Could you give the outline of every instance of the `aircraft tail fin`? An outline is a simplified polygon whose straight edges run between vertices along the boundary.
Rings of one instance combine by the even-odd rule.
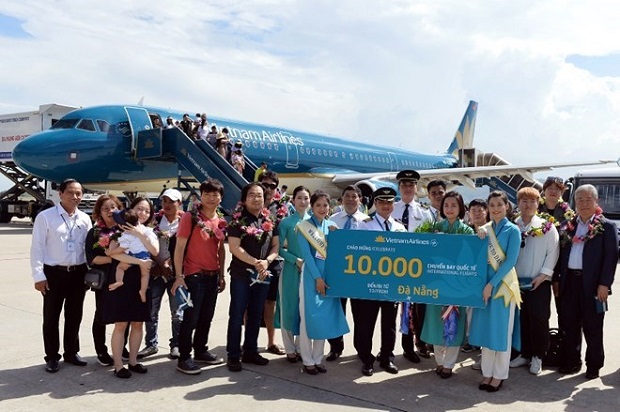
[[[473,148],[473,142],[478,103],[472,100],[469,103],[468,107],[456,132],[453,140],[448,148],[447,153],[452,154],[458,157],[459,153],[459,150]]]

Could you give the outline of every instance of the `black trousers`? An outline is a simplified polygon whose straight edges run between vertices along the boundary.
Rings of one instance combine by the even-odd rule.
[[[351,299],[351,305],[354,323],[354,345],[359,357],[364,364],[372,364],[376,359],[372,352],[372,343],[375,325],[380,310],[381,312],[381,346],[379,358],[380,362],[391,360],[394,358],[393,349],[394,351],[396,336],[396,321],[398,310],[398,303],[369,300],[355,299]]]
[[[344,350],[344,341],[343,336],[339,336],[339,337],[328,339],[328,341],[330,345],[330,351],[333,352],[342,353]],[[346,318],[346,316],[347,298],[342,298],[340,299],[343,310]]]
[[[106,324],[102,321],[101,316],[101,302],[102,298],[103,290],[94,290],[95,298],[95,311],[93,319],[92,328],[91,327],[96,354],[100,355],[108,353],[108,349],[105,343],[106,341]],[[107,288],[107,284],[103,286]]]
[[[596,313],[594,296],[584,292],[581,276],[567,274],[560,298],[560,326],[565,332],[564,358],[566,366],[576,366],[581,364],[582,331],[587,344],[585,358],[587,368],[597,370],[604,366],[603,332],[604,313]]]
[[[535,356],[541,359],[544,357],[549,346],[549,324],[550,312],[551,290],[551,283],[546,281],[537,287],[536,290],[524,291],[521,295],[523,300],[520,312],[522,356],[528,358]]]
[[[44,265],[44,273],[47,279],[49,289],[43,296],[43,336],[46,362],[50,360],[60,360],[61,357],[59,353],[60,348],[59,325],[60,315],[64,306],[64,323],[63,344],[65,357],[72,356],[79,352],[79,330],[83,313],[83,306],[86,289],[84,282],[84,276],[88,268],[85,264],[69,272],[65,269]]]

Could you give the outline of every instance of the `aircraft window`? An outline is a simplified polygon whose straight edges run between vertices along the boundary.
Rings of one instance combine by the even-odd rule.
[[[337,158],[338,158],[338,152],[336,151],[334,151],[334,157]]]
[[[81,119],[61,119],[54,123],[54,125],[50,128],[53,129],[70,129],[74,127],[78,122]]]
[[[82,119],[77,126],[77,129],[80,129],[90,131],[94,131],[96,130],[93,122],[91,119]]]
[[[328,153],[326,149],[323,149],[323,154],[324,156],[328,156]]]
[[[267,147],[270,151],[272,149],[272,145],[273,144],[269,143],[268,142]]]
[[[258,144],[255,140],[253,143],[253,146],[254,148],[258,148]]]
[[[109,131],[109,123],[103,120],[97,120],[97,124],[99,128],[100,131],[106,133]]]
[[[329,156],[332,157],[333,157],[333,151],[331,150],[329,150]]]
[[[316,149],[314,148],[312,148],[312,154],[315,155],[316,155]]]
[[[263,149],[265,148],[265,143],[264,142],[260,142],[260,148]]]
[[[357,160],[359,160],[360,156],[359,158],[359,154],[355,154],[356,161]]]
[[[355,158],[353,157],[355,156],[351,153],[349,153],[350,160],[351,159]]]
[[[277,150],[275,151],[279,150],[279,147],[277,143],[274,143],[273,148],[274,146],[274,150]]]

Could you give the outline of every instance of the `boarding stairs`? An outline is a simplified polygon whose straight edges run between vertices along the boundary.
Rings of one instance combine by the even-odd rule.
[[[194,140],[177,128],[163,129],[158,128],[140,131],[137,140],[135,158],[140,159],[173,157],[179,165],[179,179],[184,181],[187,186],[188,180],[182,178],[185,170],[195,179],[194,183],[199,184],[209,178],[215,178],[223,184],[225,194],[222,200],[221,206],[228,214],[235,208],[240,198],[243,187],[253,180],[256,165],[245,155],[246,166],[243,175],[239,174],[233,167],[228,160],[222,157],[210,144],[203,140]]]

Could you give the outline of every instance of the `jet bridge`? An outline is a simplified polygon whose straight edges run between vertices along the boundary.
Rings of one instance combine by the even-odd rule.
[[[203,140],[196,141],[188,137],[182,130],[176,128],[164,129],[159,128],[139,131],[134,154],[137,159],[174,158],[178,164],[180,171],[185,170],[193,176],[198,184],[208,178],[215,178],[223,184],[225,194],[222,200],[221,207],[229,213],[234,209],[241,197],[242,188],[253,180],[256,165],[245,155],[246,166],[243,175],[239,174],[233,167],[228,160],[222,157],[210,144]]]

